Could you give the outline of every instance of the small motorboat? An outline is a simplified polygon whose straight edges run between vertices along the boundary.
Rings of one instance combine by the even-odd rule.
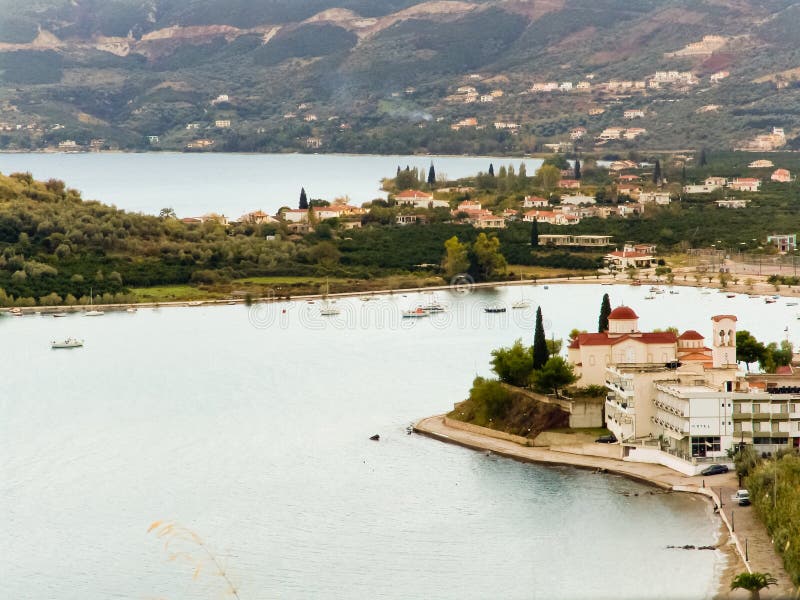
[[[79,340],[74,338],[69,337],[62,341],[51,341],[51,349],[66,349],[82,347],[83,345],[83,340]]]
[[[407,310],[402,313],[402,318],[422,318],[430,316],[430,313],[423,309],[423,307],[418,307],[412,310]]]
[[[137,308],[132,306],[130,308],[129,306],[126,310],[127,313],[135,313],[137,312]]]
[[[793,301],[785,303],[788,306],[797,306],[799,302]]]
[[[729,293],[725,295],[727,296],[725,297],[730,298],[735,298],[736,296],[736,294],[734,293]]]
[[[84,316],[91,317],[103,316],[105,314],[104,311],[92,310],[91,310],[84,313]]]
[[[19,317],[23,315],[22,310],[18,307],[14,307],[9,310],[9,312],[12,316]]]
[[[55,313],[51,313],[53,314],[51,316],[55,318],[61,318],[66,317],[69,315],[67,313],[63,312],[59,312]]]
[[[484,312],[492,314],[503,313],[507,312],[506,311],[506,307],[498,306],[489,306],[491,307],[486,307],[484,308]]]
[[[646,300],[650,300],[655,299],[655,295],[653,294],[648,294],[643,298]]]
[[[532,304],[527,300],[522,299],[517,301],[512,304],[512,309],[522,309],[529,308]]]
[[[770,304],[775,303],[778,301],[773,297],[765,297],[764,300],[765,303]]]

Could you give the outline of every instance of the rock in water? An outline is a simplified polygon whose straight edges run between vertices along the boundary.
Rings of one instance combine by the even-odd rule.
[[[379,434],[375,434],[369,438],[370,440],[375,441],[379,441],[380,439],[380,438]]]

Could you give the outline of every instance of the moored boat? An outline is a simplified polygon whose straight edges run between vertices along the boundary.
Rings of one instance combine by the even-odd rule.
[[[75,338],[69,337],[62,341],[51,341],[51,349],[65,349],[83,347],[83,340],[79,340]]]

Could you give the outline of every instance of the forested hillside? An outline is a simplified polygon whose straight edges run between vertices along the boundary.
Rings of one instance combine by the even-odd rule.
[[[780,148],[793,148],[800,126],[800,56],[796,23],[800,22],[800,7],[790,0],[435,0],[73,0],[0,0],[0,149],[57,148],[64,150],[159,149],[209,151],[532,152],[551,142],[609,151],[740,147],[777,127],[786,133]],[[617,138],[600,139],[610,126],[628,129]]]

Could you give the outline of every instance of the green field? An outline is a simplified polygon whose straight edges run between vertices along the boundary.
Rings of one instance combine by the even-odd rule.
[[[175,285],[171,286],[165,286],[138,288],[132,288],[131,292],[136,298],[138,302],[166,302],[188,300],[209,300],[227,297],[226,295],[212,292],[188,285]]]

